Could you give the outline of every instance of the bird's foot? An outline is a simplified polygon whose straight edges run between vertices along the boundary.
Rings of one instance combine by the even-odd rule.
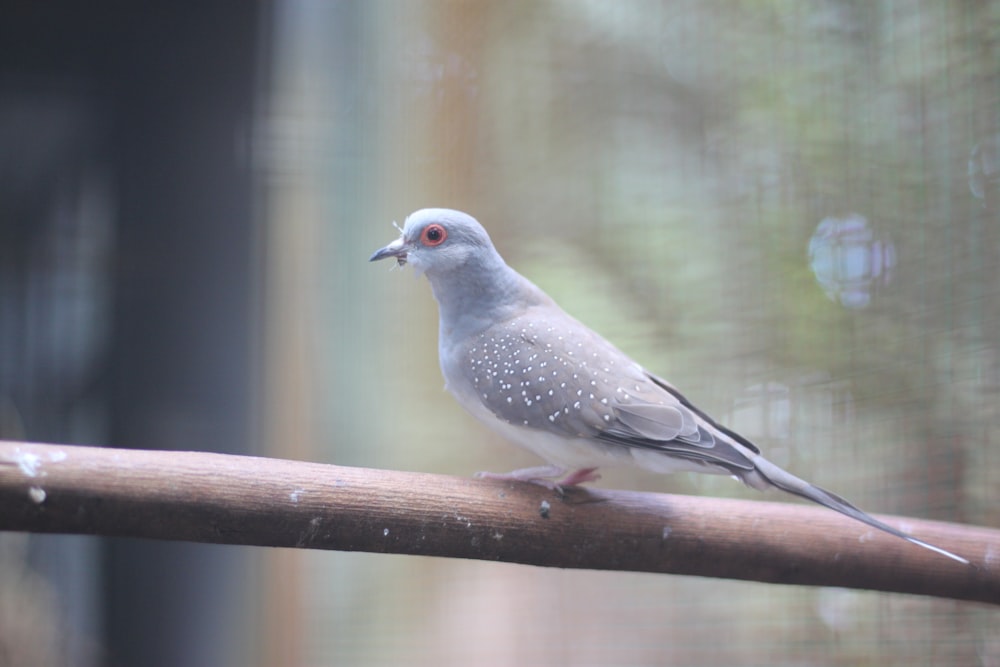
[[[565,474],[568,469],[558,466],[540,466],[516,470],[508,473],[477,472],[475,478],[505,481],[516,481],[533,483],[558,493],[564,496],[564,487],[573,486],[600,479],[600,475],[596,473],[596,468],[583,468],[570,473],[561,479],[555,479]]]
[[[515,470],[507,473],[479,472],[475,474],[475,478],[503,481],[514,481],[534,483],[546,487],[553,491],[557,483],[552,479],[562,476],[566,471],[565,467],[553,466],[540,466]]]

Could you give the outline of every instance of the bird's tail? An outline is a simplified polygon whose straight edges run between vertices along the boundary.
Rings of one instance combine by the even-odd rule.
[[[812,501],[873,527],[906,540],[912,543],[967,565],[968,560],[943,549],[915,538],[874,518],[839,496],[807,482],[795,476],[760,456],[754,456],[753,461],[757,473],[768,483],[784,491]],[[751,486],[759,487],[755,480],[744,479]]]

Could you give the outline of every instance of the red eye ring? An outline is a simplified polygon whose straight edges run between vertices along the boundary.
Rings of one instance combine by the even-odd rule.
[[[434,247],[442,244],[447,238],[447,231],[443,225],[437,223],[433,223],[426,226],[422,231],[420,236],[420,240],[423,245],[429,247]]]

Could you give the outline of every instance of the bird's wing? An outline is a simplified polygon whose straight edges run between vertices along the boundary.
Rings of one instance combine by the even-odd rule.
[[[597,435],[598,439],[640,449],[662,451],[665,455],[678,457],[711,465],[720,465],[734,474],[754,470],[755,464],[751,456],[759,451],[751,443],[715,423],[712,419],[689,403],[681,394],[668,390],[655,381],[654,376],[648,376],[653,384],[663,390],[659,403],[638,402],[634,401],[615,404],[613,408],[618,421]],[[672,426],[679,421],[685,424],[685,428],[679,432]]]
[[[658,387],[668,394],[682,407],[689,411],[701,425],[718,436],[722,435],[724,439],[730,439],[755,454],[760,454],[760,449],[753,443],[741,435],[716,422],[713,418],[692,403],[671,384],[659,377],[648,372],[644,371],[647,378]]]
[[[625,354],[577,321],[560,318],[548,321],[538,316],[511,319],[490,328],[469,342],[461,355],[478,400],[497,417],[510,424],[536,428],[570,438],[590,438],[608,444],[661,452],[665,455],[721,467],[735,474],[755,469],[750,457],[760,451],[750,442],[720,426],[693,405],[670,384],[644,371]]]

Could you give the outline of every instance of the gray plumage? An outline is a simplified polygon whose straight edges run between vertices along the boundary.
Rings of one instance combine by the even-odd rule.
[[[465,409],[501,435],[546,460],[549,466],[483,476],[537,482],[552,488],[594,480],[599,466],[632,465],[662,473],[685,471],[730,475],[756,489],[777,488],[820,504],[879,529],[963,563],[967,560],[910,536],[866,514],[842,498],[798,478],[766,460],[751,441],[722,426],[692,404],[670,384],[647,371],[606,340],[563,311],[550,297],[507,265],[495,249],[485,229],[471,215],[448,209],[422,209],[408,216],[399,238],[373,254],[370,261],[393,258],[427,276],[439,306],[439,359],[447,388]]]

